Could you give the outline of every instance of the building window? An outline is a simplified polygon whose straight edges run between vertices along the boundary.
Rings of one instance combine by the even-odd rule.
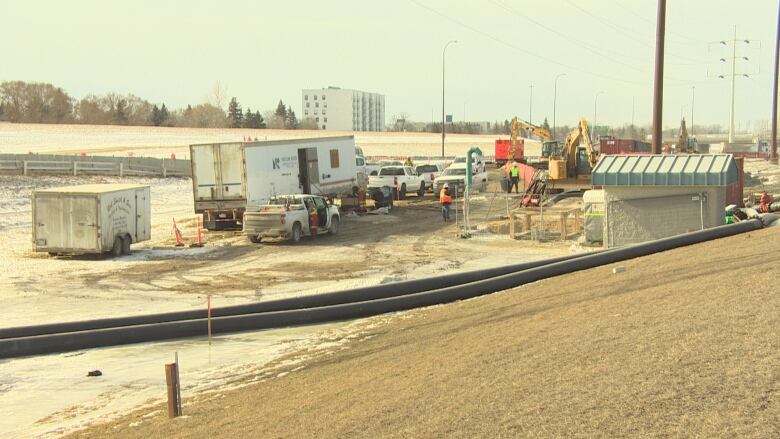
[[[327,117],[324,117],[323,120],[323,122],[327,123]]]
[[[322,114],[325,115],[326,114],[326,110],[324,109],[323,108]]]
[[[309,114],[308,110],[304,110],[304,115],[308,115]]]
[[[315,103],[315,107],[319,108],[319,103],[317,103],[319,102]]]
[[[339,153],[338,149],[331,149],[330,152],[330,164],[331,168],[339,168]],[[325,129],[325,125],[323,125],[323,129]]]
[[[323,107],[327,108],[327,103],[325,102],[323,102]]]
[[[326,125],[322,125],[322,129],[325,130],[326,129]]]
[[[319,122],[319,117],[316,117],[315,120],[317,122]]]
[[[315,96],[313,97],[315,101],[317,100],[318,96],[317,95],[313,95]]]
[[[322,95],[322,99],[323,101],[327,98],[326,97],[325,95]]]
[[[306,107],[309,108],[310,107],[310,103],[308,102],[306,102]]]
[[[314,112],[315,115],[319,114],[317,109],[315,109]]]

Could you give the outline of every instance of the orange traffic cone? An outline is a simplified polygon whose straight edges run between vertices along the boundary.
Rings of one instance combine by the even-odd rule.
[[[176,246],[178,247],[183,246],[185,245],[183,241],[181,233],[176,224],[175,219],[173,219],[173,232],[176,242]]]
[[[202,247],[204,246],[202,234],[202,216],[198,215],[197,218],[197,242],[190,245],[190,247]]]

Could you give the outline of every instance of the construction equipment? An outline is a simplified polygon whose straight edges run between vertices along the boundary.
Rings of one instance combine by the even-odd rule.
[[[549,161],[549,170],[550,178],[554,180],[561,180],[569,178],[573,178],[585,174],[589,174],[591,169],[595,166],[598,159],[598,155],[593,148],[590,140],[590,136],[588,124],[586,118],[581,118],[579,124],[567,136],[563,146],[555,155],[551,155]],[[584,154],[579,154],[581,145],[584,145]]]
[[[681,121],[680,132],[678,139],[676,153],[680,154],[697,153],[698,146],[695,138],[690,138],[686,126],[685,120],[683,117]]]
[[[531,134],[539,138],[542,142],[542,157],[550,157],[557,154],[560,147],[558,142],[554,140],[553,134],[547,129],[543,127],[537,126],[516,117],[513,117],[511,125],[510,146],[510,152],[509,157],[514,157],[514,152],[518,143],[517,138],[518,138],[520,129],[525,129]]]

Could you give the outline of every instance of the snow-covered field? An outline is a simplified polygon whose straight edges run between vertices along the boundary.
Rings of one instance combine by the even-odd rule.
[[[124,155],[131,153],[136,156],[169,157],[173,153],[182,158],[189,154],[188,145],[199,143],[242,141],[246,137],[268,140],[329,136],[354,135],[357,145],[363,147],[365,154],[373,156],[441,156],[441,134],[429,133],[351,132],[296,130],[214,129],[158,127],[23,124],[0,123],[0,153],[57,153],[72,154],[87,153],[93,155]],[[464,154],[470,146],[479,146],[486,155],[493,154],[496,135],[472,135],[448,134],[445,150],[446,155]]]

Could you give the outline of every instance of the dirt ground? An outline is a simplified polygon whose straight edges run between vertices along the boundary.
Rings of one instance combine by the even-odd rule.
[[[436,198],[428,192],[421,200],[412,194],[387,215],[344,215],[339,235],[305,239],[298,245],[282,242],[252,244],[239,232],[205,232],[205,248],[176,248],[171,229],[174,218],[189,243],[196,237],[190,179],[163,179],[44,176],[29,177],[0,175],[0,257],[3,261],[0,292],[5,312],[0,327],[204,308],[209,293],[214,307],[332,291],[466,270],[471,270],[529,261],[581,251],[573,242],[521,243],[484,231],[471,239],[457,239],[457,226],[442,222]],[[204,338],[91,350],[48,356],[0,361],[0,437],[58,436],[74,429],[162,398],[159,369],[176,350],[187,364],[182,373],[192,391],[221,388],[292,349],[330,343],[329,331],[345,331],[349,322],[323,327],[309,327],[228,335],[218,339],[212,350]],[[99,182],[117,182],[150,184],[152,193],[152,241],[133,244],[132,255],[120,257],[52,257],[31,252],[31,213],[29,197],[35,188]],[[473,213],[476,226],[501,213],[506,195],[487,192],[475,196]],[[84,379],[87,370],[104,370],[104,378],[97,380]]]
[[[117,421],[91,428],[72,437],[397,437],[587,437],[664,436],[725,437],[779,437],[780,421],[780,295],[770,276],[779,263],[780,229],[773,228],[619,263],[627,271],[616,274],[607,266],[547,280],[491,296],[374,319],[351,342],[334,349],[325,348],[293,367],[280,362],[260,375],[263,381],[240,389],[193,397],[185,395],[184,418],[167,420],[162,407],[132,413]]]

